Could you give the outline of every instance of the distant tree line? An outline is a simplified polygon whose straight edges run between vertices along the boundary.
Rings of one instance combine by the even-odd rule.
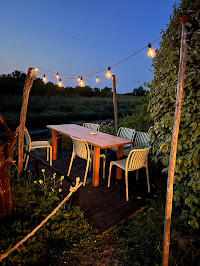
[[[51,82],[46,83],[45,84],[41,78],[36,78],[34,81],[33,86],[31,90],[31,95],[54,96],[54,95],[69,96],[77,96],[77,95],[85,97],[112,97],[112,88],[107,87],[107,86],[102,89],[96,88],[98,87],[92,88],[90,86],[80,87],[81,86],[71,87],[69,86],[60,88],[55,84]],[[6,94],[23,95],[23,89],[26,77],[26,73],[16,70],[9,74],[4,74],[0,75],[0,94]],[[126,94],[131,95],[141,96],[145,95],[145,90],[141,85],[139,88],[134,89],[132,93]]]

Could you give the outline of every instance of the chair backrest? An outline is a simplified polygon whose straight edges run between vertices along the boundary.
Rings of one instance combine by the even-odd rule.
[[[133,147],[133,149],[141,149],[146,148],[150,146],[149,144],[150,140],[148,133],[144,132],[141,132],[137,131],[135,137]]]
[[[90,158],[90,152],[89,147],[86,141],[84,140],[83,140],[70,136],[72,140],[73,144],[73,152],[79,157],[83,159],[87,159]]]
[[[141,168],[145,166],[146,166],[147,162],[148,152],[149,154],[150,148],[151,147],[144,149],[139,149],[131,150],[127,158],[126,165],[126,169],[129,170],[136,170]]]
[[[26,144],[29,148],[31,145],[31,139],[28,131],[26,127],[25,126],[24,133]]]
[[[83,126],[84,127],[94,130],[99,131],[100,125],[99,124],[91,123],[84,123]]]
[[[124,127],[120,127],[117,134],[118,137],[123,138],[128,140],[133,141],[135,134],[136,130],[134,129],[132,129]],[[124,145],[124,148],[129,147],[131,147],[131,144],[128,144]]]

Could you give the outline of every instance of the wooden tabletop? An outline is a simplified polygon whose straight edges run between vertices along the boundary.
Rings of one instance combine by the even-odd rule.
[[[47,125],[47,128],[54,130],[68,136],[72,136],[87,141],[88,143],[100,148],[103,149],[116,146],[123,146],[123,145],[132,143],[132,141],[124,139],[111,135],[97,131],[89,129],[85,127],[74,124],[62,124],[60,125]],[[96,133],[95,135],[91,135],[90,133]]]

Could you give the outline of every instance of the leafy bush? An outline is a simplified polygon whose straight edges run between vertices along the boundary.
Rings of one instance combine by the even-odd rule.
[[[164,171],[168,170],[172,131],[174,116],[176,97],[176,93],[179,65],[181,34],[181,27],[180,18],[181,14],[190,14],[191,18],[192,26],[190,30],[190,40],[188,44],[188,50],[182,110],[179,134],[177,155],[175,173],[174,200],[176,206],[182,207],[182,218],[187,220],[188,224],[193,228],[199,228],[200,216],[200,132],[200,81],[199,77],[200,73],[200,33],[199,28],[200,24],[199,15],[200,3],[198,0],[192,1],[186,0],[182,0],[178,8],[174,7],[174,13],[170,20],[168,29],[163,36],[160,44],[160,48],[157,52],[153,62],[154,72],[154,78],[151,84],[150,97],[151,97],[150,106],[150,115],[154,121],[154,125],[150,131],[152,142],[152,149],[155,161],[161,161],[165,167]]]
[[[12,247],[35,228],[59,203],[59,202],[63,197],[61,192],[63,179],[63,177],[56,181],[56,174],[51,177],[46,178],[44,173],[44,178],[33,182],[31,175],[18,179],[12,177],[16,175],[13,171],[11,174],[12,178],[11,183],[13,198],[13,212],[12,216],[1,219],[1,231],[0,238],[1,248],[0,253],[4,253]],[[64,206],[41,228],[36,232],[34,236],[28,239],[18,250],[13,252],[10,256],[3,260],[3,265],[11,265],[15,264],[20,265],[25,264],[30,265],[38,263],[46,265],[52,264],[55,258],[59,256],[65,251],[70,249],[83,238],[88,237],[92,234],[95,239],[96,235],[93,230],[86,221],[79,207],[73,207],[69,203]]]

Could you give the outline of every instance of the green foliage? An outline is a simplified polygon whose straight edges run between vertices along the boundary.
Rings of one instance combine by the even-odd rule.
[[[134,114],[126,116],[120,120],[119,126],[123,126],[128,128],[132,128],[138,131],[141,131],[148,132],[149,127],[152,125],[152,121],[149,115],[148,109],[149,99],[148,93],[146,96],[142,97],[141,104],[136,106],[134,113]]]
[[[142,86],[138,86],[140,87],[133,89],[133,95],[138,96],[144,96],[146,92],[146,91]]]
[[[52,97],[44,96],[40,96],[32,95],[32,90],[29,99],[29,103],[27,111],[27,117],[26,124],[27,128],[31,128],[44,127],[48,124],[57,124],[68,123],[71,121],[84,120],[82,121],[94,120],[110,118],[114,118],[113,103],[112,98],[100,97],[84,97],[76,96],[72,97],[50,96]],[[2,115],[9,127],[15,128],[19,125],[19,121],[22,101],[22,97],[15,95],[0,95],[0,111]],[[119,116],[123,116],[134,112],[136,106],[140,104],[140,99],[123,95],[119,95],[118,100],[118,104]]]
[[[104,133],[106,133],[112,135],[116,135],[115,126],[115,125],[114,121],[109,122],[111,123],[106,123],[104,122],[100,124],[100,131]]]
[[[174,198],[175,206],[180,206],[182,209],[182,218],[187,220],[187,223],[193,228],[199,228],[200,217],[200,137],[200,78],[200,33],[199,29],[200,23],[199,17],[200,3],[198,0],[194,1],[182,0],[178,8],[174,7],[174,13],[170,20],[169,27],[162,39],[159,50],[157,50],[155,59],[153,60],[154,74],[154,78],[150,86],[150,114],[155,124],[150,131],[152,142],[152,149],[155,161],[161,161],[165,168],[163,171],[168,171],[169,158],[173,123],[175,107],[179,64],[181,32],[181,27],[180,18],[181,14],[190,14],[192,26],[190,30],[188,47],[186,71],[184,89],[178,144],[177,156],[175,172]]]
[[[11,173],[12,178],[11,183],[13,199],[13,213],[11,217],[6,217],[0,220],[1,230],[0,238],[1,248],[0,253],[3,253],[7,251],[35,228],[46,216],[50,214],[53,210],[60,202],[63,197],[61,193],[61,189],[63,178],[57,179],[55,174],[51,177],[45,177],[45,173],[42,169],[44,178],[34,182],[33,181],[30,176],[18,179],[14,178],[15,172]],[[79,207],[74,207],[69,204],[65,204],[49,221],[21,246],[18,250],[13,252],[8,258],[3,260],[3,265],[31,265],[39,264],[48,265],[52,264],[55,258],[60,256],[65,251],[69,250],[82,239],[87,238],[92,234],[95,238],[96,235],[85,219]]]

